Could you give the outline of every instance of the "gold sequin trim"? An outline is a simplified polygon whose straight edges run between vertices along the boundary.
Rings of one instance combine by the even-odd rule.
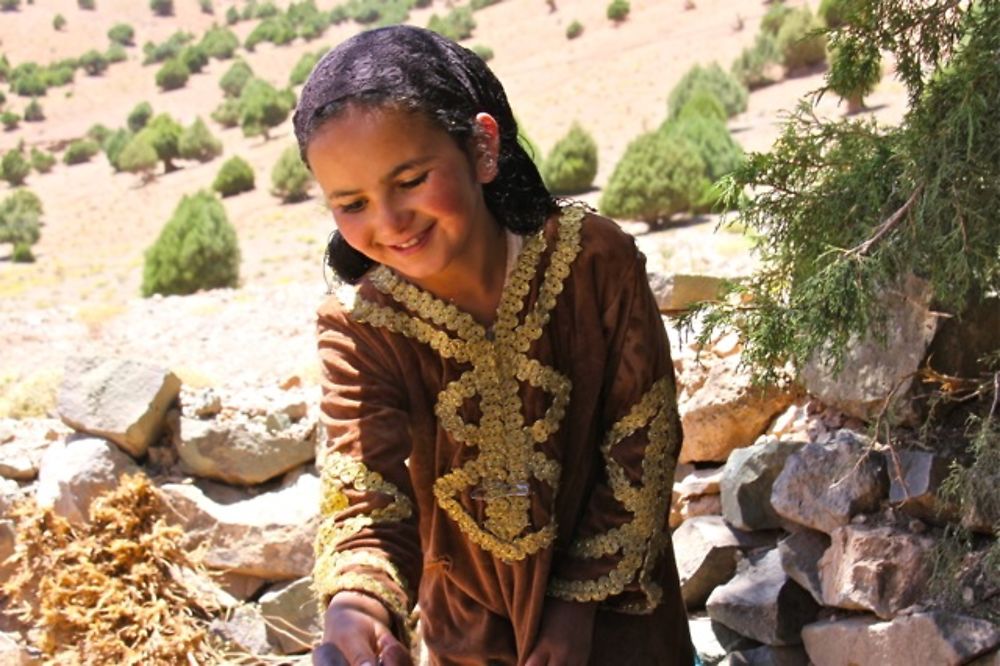
[[[645,597],[643,601],[621,605],[618,610],[637,613],[650,612],[662,598],[662,588],[652,580],[653,568],[668,543],[666,522],[674,464],[673,450],[679,439],[674,427],[676,420],[676,409],[670,377],[664,377],[657,381],[628,413],[611,427],[601,448],[614,497],[634,516],[631,521],[600,534],[578,540],[571,545],[569,552],[570,557],[595,559],[621,553],[620,559],[610,572],[594,580],[572,580],[554,579],[550,581],[548,593],[562,599],[585,602],[604,600],[623,591],[628,583],[637,578]],[[612,456],[613,447],[643,427],[648,429],[648,443],[643,453],[641,484],[633,487],[624,469]]]
[[[517,561],[553,543],[556,532],[555,520],[534,530],[531,520],[530,485],[533,479],[546,484],[556,493],[561,470],[559,463],[535,448],[556,433],[564,416],[571,390],[570,379],[526,354],[541,335],[580,248],[580,230],[585,208],[569,205],[560,216],[557,240],[537,297],[519,324],[519,316],[547,244],[542,230],[527,238],[501,297],[493,329],[489,332],[468,314],[405,281],[383,265],[373,270],[369,278],[374,287],[405,307],[409,313],[373,303],[357,295],[351,315],[355,320],[384,328],[426,344],[442,356],[472,367],[442,389],[434,409],[442,428],[463,445],[477,449],[479,455],[435,480],[434,493],[437,503],[473,542],[506,561]],[[551,404],[541,419],[525,424],[519,388],[523,381],[551,396]],[[481,491],[485,517],[481,525],[461,506],[460,495],[475,490]],[[459,414],[464,401],[478,396],[481,415],[478,425],[466,422]],[[514,493],[495,489],[520,489]]]

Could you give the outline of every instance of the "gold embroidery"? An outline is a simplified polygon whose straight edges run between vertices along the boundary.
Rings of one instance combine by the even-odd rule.
[[[677,444],[678,436],[674,429],[676,405],[668,376],[657,381],[628,413],[611,427],[601,448],[614,497],[634,516],[631,521],[600,534],[578,540],[571,545],[569,553],[571,557],[594,559],[621,553],[621,558],[610,572],[594,580],[572,580],[554,579],[550,581],[548,593],[559,598],[574,601],[599,601],[622,592],[627,584],[638,576],[638,583],[645,596],[643,601],[622,605],[618,610],[637,613],[650,612],[662,598],[662,589],[652,579],[653,568],[668,543],[665,523],[669,505],[673,466],[673,449]],[[611,456],[614,446],[644,426],[648,429],[648,442],[643,456],[640,486],[632,486],[623,467]]]
[[[434,485],[435,500],[473,542],[506,561],[517,561],[551,544],[557,531],[554,520],[532,532],[528,489],[532,478],[545,483],[556,492],[561,469],[559,463],[534,448],[557,432],[569,400],[572,382],[558,371],[526,356],[532,343],[540,337],[580,247],[580,226],[586,211],[581,207],[566,207],[560,219],[558,237],[535,302],[518,327],[518,318],[547,243],[541,230],[526,240],[499,304],[492,337],[471,316],[404,281],[382,265],[373,271],[370,278],[373,285],[409,310],[412,315],[356,297],[351,315],[358,321],[385,328],[429,345],[440,355],[473,366],[441,390],[434,409],[441,425],[456,441],[478,450],[478,456],[437,479]],[[541,419],[525,424],[518,383],[525,382],[551,396],[551,404]],[[460,493],[479,488],[486,518],[481,526],[461,505]],[[464,401],[478,396],[481,415],[478,425],[466,422],[459,414]],[[519,488],[515,494],[494,489]]]

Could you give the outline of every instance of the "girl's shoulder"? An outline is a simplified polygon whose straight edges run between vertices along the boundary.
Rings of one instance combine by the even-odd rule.
[[[632,235],[623,230],[617,222],[599,214],[582,204],[570,203],[547,221],[545,231],[548,236],[554,238],[560,234],[560,229],[566,224],[578,225],[579,249],[573,264],[575,271],[608,275],[620,275],[635,268],[637,262],[644,263],[645,259],[639,250]]]

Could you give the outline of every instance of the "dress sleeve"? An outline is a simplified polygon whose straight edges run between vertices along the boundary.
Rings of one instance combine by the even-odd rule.
[[[394,633],[402,639],[407,633],[408,619],[412,610],[422,568],[416,510],[406,461],[410,452],[409,422],[404,386],[396,371],[390,368],[392,351],[375,330],[340,316],[320,316],[318,327],[318,347],[323,370],[321,417],[327,433],[327,444],[318,457],[322,481],[321,521],[315,546],[314,586],[325,608],[336,591],[353,590],[377,598],[393,615]]]
[[[604,310],[603,319],[609,345],[608,367],[603,378],[601,417],[604,435],[599,449],[602,461],[596,483],[568,548],[557,554],[547,594],[566,600],[585,602],[599,601],[606,608],[623,612],[643,613],[653,611],[662,596],[661,575],[671,559],[662,557],[669,544],[668,517],[673,475],[682,436],[677,409],[674,375],[665,329],[646,277],[644,257],[632,245],[635,258],[621,280],[617,296]]]

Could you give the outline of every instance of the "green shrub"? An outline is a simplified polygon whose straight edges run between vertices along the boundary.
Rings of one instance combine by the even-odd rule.
[[[731,68],[731,74],[751,91],[771,84],[781,79],[783,72],[781,68],[781,55],[775,37],[766,31],[760,31],[756,36],[753,46],[745,48],[734,62]]]
[[[182,49],[178,57],[180,61],[184,63],[190,74],[200,73],[208,63],[208,55],[199,45],[188,45]]]
[[[186,64],[178,58],[167,60],[156,74],[156,83],[162,90],[167,91],[181,88],[185,86],[189,78],[190,72]]]
[[[37,172],[41,174],[49,173],[55,164],[56,158],[50,153],[40,150],[36,148],[32,148],[30,155],[31,167]]]
[[[596,142],[582,127],[574,123],[568,133],[556,143],[544,161],[541,174],[546,185],[554,194],[570,194],[584,192],[590,189],[598,169],[598,155]]]
[[[478,44],[471,47],[471,50],[477,54],[484,62],[488,62],[494,58],[494,52],[489,46]]]
[[[822,0],[818,10],[818,15],[828,29],[836,29],[844,25],[851,10],[851,6],[852,0]]]
[[[290,101],[287,96],[280,92],[267,82],[261,79],[254,78],[249,81],[243,89],[239,99],[240,119],[240,125],[245,135],[250,136],[263,135],[266,141],[269,137],[270,129],[283,123],[287,118],[294,104],[294,99]]]
[[[230,26],[238,23],[240,19],[240,15],[238,10],[234,6],[230,6],[227,10],[225,16],[226,24]]]
[[[27,189],[19,188],[6,198],[0,202],[0,243],[10,243],[14,245],[16,254],[20,245],[22,260],[30,260],[25,257],[30,255],[30,246],[39,241],[42,211],[42,205],[40,199],[33,193]],[[25,256],[23,248],[28,248]]]
[[[8,12],[11,11],[17,11],[20,6],[20,0],[0,0],[0,11]]]
[[[33,98],[26,107],[24,111],[24,120],[27,122],[39,122],[44,120],[45,118],[44,110],[38,100]]]
[[[253,78],[253,72],[249,65],[243,60],[239,59],[234,62],[220,79],[219,84],[226,97],[234,98],[238,98],[241,94],[247,82]]]
[[[6,97],[2,91],[0,91],[0,109],[6,102]]]
[[[584,30],[584,25],[577,20],[574,20],[568,25],[565,33],[567,38],[571,40],[576,38],[582,35]]]
[[[179,155],[182,159],[195,160],[202,162],[210,161],[222,154],[223,148],[221,142],[213,136],[203,120],[199,117],[193,124],[182,132],[179,141]]]
[[[214,15],[214,8],[212,0],[199,0],[199,5],[202,13],[210,15]]]
[[[323,36],[327,29],[329,24],[326,18],[322,16],[316,16],[305,21],[302,25],[298,26],[298,35],[306,41],[312,41]]]
[[[668,97],[669,117],[674,118],[695,92],[701,89],[706,90],[717,97],[725,109],[727,116],[731,117],[747,109],[748,90],[732,76],[724,71],[716,62],[706,66],[696,65],[689,70],[673,88]]]
[[[127,60],[127,54],[124,47],[120,44],[115,43],[110,45],[108,49],[105,53],[105,56],[109,63],[117,63]]]
[[[722,177],[733,172],[743,163],[744,155],[742,148],[735,142],[723,121],[690,113],[682,113],[677,120],[668,122],[661,130],[670,136],[683,140],[692,147],[704,165],[703,174],[706,178],[706,186],[698,200],[693,202],[695,210],[708,210],[716,205],[717,191],[708,187]]]
[[[260,22],[247,37],[243,46],[249,51],[253,51],[258,43],[269,42],[278,45],[284,45],[293,41],[296,36],[296,28],[283,16],[272,16]]]
[[[600,199],[599,210],[607,215],[656,223],[668,220],[674,214],[691,209],[703,196],[707,186],[703,162],[689,143],[661,131],[643,134],[630,143],[614,170]]]
[[[791,11],[784,20],[776,37],[777,44],[782,58],[782,62],[786,69],[791,72],[811,68],[826,61],[826,39],[824,34],[814,32],[822,29],[822,25],[818,19],[814,17],[807,6]]]
[[[881,62],[877,51],[859,49],[855,43],[845,43],[831,51],[831,67],[827,79],[828,87],[847,102],[847,110],[849,114],[861,111],[864,107],[863,98],[873,91],[881,79]]]
[[[116,172],[122,170],[119,161],[120,156],[124,149],[135,135],[129,129],[120,128],[111,133],[102,143],[102,148],[110,164]]]
[[[91,11],[95,10],[95,0],[77,0],[78,7],[81,9]]]
[[[225,162],[220,169],[212,185],[213,189],[224,197],[232,196],[255,189],[255,179],[252,167],[244,160],[238,156],[234,156]]]
[[[316,64],[326,51],[320,51],[315,53],[304,53],[294,66],[289,79],[289,85],[296,86],[304,84],[312,70]]]
[[[0,81],[8,81],[11,73],[11,67],[8,59],[5,54],[0,53]]]
[[[5,153],[0,163],[0,177],[14,187],[22,185],[30,174],[31,166],[20,150],[14,148]]]
[[[239,39],[233,31],[224,27],[214,26],[206,32],[200,41],[199,45],[209,57],[219,60],[226,60],[233,57],[239,45]]]
[[[149,6],[155,15],[160,16],[172,16],[174,13],[174,5],[173,0],[150,0]]]
[[[29,97],[44,96],[47,91],[47,86],[42,77],[41,70],[22,75],[14,78],[12,74],[12,90],[17,94],[24,97]]]
[[[345,5],[342,4],[335,7],[329,11],[328,18],[331,25],[339,25],[351,18]]]
[[[101,145],[105,142],[112,133],[112,130],[100,123],[95,123],[86,131],[86,136]]]
[[[476,26],[471,9],[467,7],[459,7],[452,10],[443,17],[433,14],[429,20],[427,28],[436,32],[454,41],[458,41],[469,38]]]
[[[81,68],[90,76],[97,76],[106,71],[109,65],[108,61],[105,55],[95,50],[90,50],[80,57],[79,62]]]
[[[7,110],[0,113],[0,121],[4,126],[5,130],[10,131],[17,128],[21,119],[20,115],[14,112]]]
[[[133,137],[124,145],[116,159],[115,165],[117,170],[141,175],[143,182],[150,182],[154,177],[155,171],[159,162],[159,158],[152,140],[152,135],[144,131]]]
[[[153,118],[140,133],[147,133],[160,159],[164,164],[166,173],[175,170],[172,160],[179,157],[179,140],[184,128],[168,114],[162,113]]]
[[[65,63],[51,65],[39,73],[44,88],[65,86],[74,81],[75,74],[76,63],[71,64]]]
[[[156,294],[173,295],[191,294],[201,289],[233,287],[238,286],[240,254],[236,231],[229,221],[222,203],[209,192],[201,191],[194,195],[184,197],[152,246],[146,251],[141,291],[144,298]]]
[[[52,23],[53,27],[56,31],[60,31],[66,26],[67,22],[65,18],[62,14],[56,14],[54,18]]]
[[[151,106],[148,102],[144,101],[137,104],[127,116],[127,126],[134,134],[144,128],[153,115],[153,110]]]
[[[630,11],[630,3],[626,0],[612,0],[607,7],[606,12],[607,19],[614,21],[616,24],[625,21]]]
[[[771,5],[768,10],[762,18],[760,26],[760,31],[776,37],[785,20],[793,10],[783,2],[779,1]]]
[[[91,139],[79,139],[71,143],[67,148],[62,159],[66,165],[75,165],[90,161],[90,159],[100,151],[99,145]]]
[[[224,100],[211,114],[211,118],[225,128],[231,128],[239,125],[240,113],[239,101],[235,99],[230,98]]]
[[[272,193],[287,203],[297,202],[308,198],[308,189],[312,179],[311,174],[301,159],[297,145],[291,145],[283,152],[273,168],[271,174],[272,186]]]
[[[274,3],[269,0],[258,5],[254,2],[253,18],[264,19],[274,17],[279,15],[281,11]]]
[[[126,23],[117,23],[108,31],[107,36],[113,42],[125,46],[133,46],[134,42],[135,32],[133,27]]]
[[[690,116],[715,120],[724,125],[727,120],[726,112],[721,102],[712,92],[704,88],[699,88],[694,91],[677,114],[676,119],[680,120]]]
[[[470,0],[470,6],[472,10],[476,11],[495,4],[497,4],[502,0]]]
[[[145,56],[143,64],[152,64],[165,62],[165,61],[179,56],[182,49],[193,40],[194,36],[190,33],[182,31],[177,31],[164,42],[158,45],[151,42],[144,44],[143,49]]]
[[[32,252],[29,244],[21,242],[22,243],[15,243],[11,257],[12,262],[17,263],[31,263],[35,261],[35,257]]]

